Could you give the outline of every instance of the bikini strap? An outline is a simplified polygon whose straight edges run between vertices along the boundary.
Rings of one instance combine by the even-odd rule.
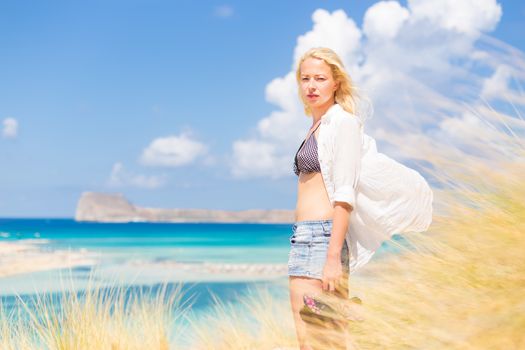
[[[321,125],[321,121],[319,121],[317,126],[315,128],[310,134],[308,137],[309,138],[312,136],[319,127]]]

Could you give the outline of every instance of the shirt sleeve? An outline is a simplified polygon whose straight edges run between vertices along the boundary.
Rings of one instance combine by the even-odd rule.
[[[355,209],[356,192],[361,168],[361,156],[362,138],[361,134],[360,123],[356,116],[343,118],[337,128],[334,143],[333,174],[334,192],[333,201],[346,202]]]

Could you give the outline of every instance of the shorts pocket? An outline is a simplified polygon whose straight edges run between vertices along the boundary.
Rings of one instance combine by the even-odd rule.
[[[332,232],[331,231],[332,226],[330,225],[323,225],[323,226],[317,229],[313,236],[313,242],[319,244],[328,244],[330,240]]]
[[[290,242],[292,245],[297,244],[309,244],[311,241],[312,237],[311,230],[309,227],[301,226],[294,226],[293,233],[291,237],[290,238]]]

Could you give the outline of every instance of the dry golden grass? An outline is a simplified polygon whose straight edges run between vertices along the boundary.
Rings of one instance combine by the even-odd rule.
[[[53,350],[79,350],[106,349],[110,350],[153,349],[166,350],[170,348],[170,335],[174,330],[174,322],[183,315],[185,306],[180,301],[182,294],[179,286],[168,292],[166,283],[155,291],[151,289],[133,289],[114,283],[112,287],[105,288],[95,283],[92,274],[88,288],[84,291],[77,294],[72,286],[59,295],[45,294],[37,295],[35,300],[31,302],[19,301],[19,306],[11,310],[17,310],[6,315],[0,304],[0,348],[4,350],[46,349]]]
[[[287,301],[274,297],[265,289],[259,288],[250,295],[239,298],[240,305],[226,304],[216,299],[214,308],[204,317],[192,321],[193,339],[192,349],[210,350],[215,349],[267,349],[291,347],[295,346],[295,331],[291,326],[293,321]]]
[[[449,213],[435,216],[431,231],[426,235],[414,234],[406,236],[413,248],[399,255],[368,265],[365,276],[352,284],[353,290],[365,296],[367,322],[350,326],[357,349],[525,349],[525,262],[524,258],[525,248],[525,187],[519,177],[525,170],[524,164],[515,164],[504,169],[508,176],[503,177],[488,173],[480,173],[486,180],[488,176],[494,179],[492,190],[487,188],[480,192],[462,189],[454,199],[451,192],[438,198],[447,198]]]

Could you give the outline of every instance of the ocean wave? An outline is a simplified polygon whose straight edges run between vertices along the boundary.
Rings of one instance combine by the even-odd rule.
[[[145,260],[134,260],[130,261],[131,265],[149,268],[157,267],[155,268],[170,269],[182,272],[189,272],[199,274],[230,274],[263,275],[286,275],[287,271],[287,264],[271,263],[244,263],[190,262],[180,262],[173,260],[162,259],[153,261]]]
[[[17,240],[17,242],[21,242],[22,244],[26,243],[27,244],[35,244],[39,245],[52,243],[50,239],[34,238],[26,238],[24,239]]]

